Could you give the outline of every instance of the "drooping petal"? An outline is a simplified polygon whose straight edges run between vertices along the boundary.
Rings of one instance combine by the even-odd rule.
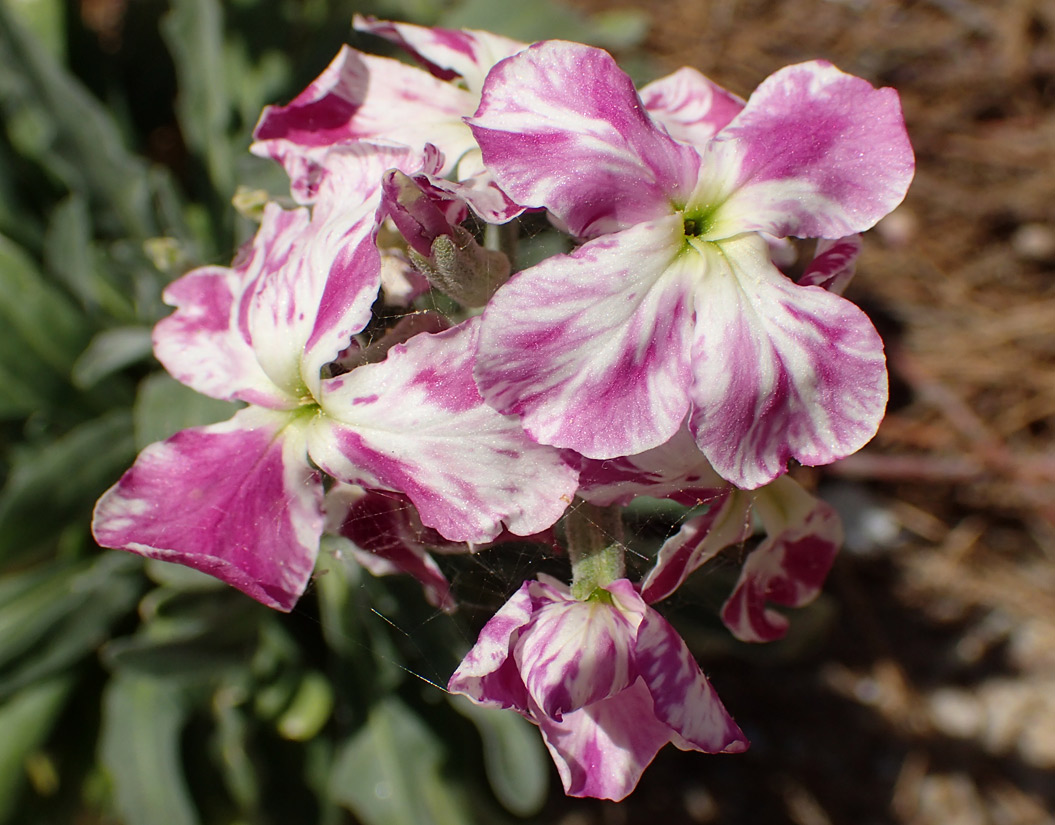
[[[637,629],[624,615],[605,600],[578,601],[569,598],[551,601],[536,608],[529,626],[523,630],[515,649],[517,664],[529,694],[545,715],[554,719],[611,696],[628,687],[636,676],[631,673],[632,648]]]
[[[482,396],[499,411],[521,416],[524,427],[538,442],[573,449],[589,457],[602,459],[638,453],[664,443],[676,433],[688,410],[689,356],[692,322],[693,271],[685,267],[681,219],[674,216],[592,241],[567,256],[557,255],[514,277],[497,292],[485,312],[475,372]]]
[[[321,480],[306,460],[304,427],[289,414],[249,406],[224,423],[179,432],[166,441],[150,445],[142,451],[131,469],[99,500],[94,513],[93,534],[100,545],[135,552],[148,557],[180,563],[215,576],[270,607],[290,611],[304,590],[313,568],[323,524]]]
[[[420,335],[392,349],[383,363],[366,365],[323,383],[321,403],[326,415],[318,419],[309,440],[309,453],[320,466],[335,477],[370,488],[404,492],[416,506],[423,522],[453,541],[485,542],[497,537],[504,523],[516,535],[531,535],[552,526],[570,502],[577,483],[577,471],[566,464],[557,450],[529,441],[516,418],[498,414],[482,401],[472,380],[471,369],[478,336],[478,319],[436,335]]]
[[[868,229],[902,201],[914,172],[914,159],[896,90],[889,88],[876,89],[863,79],[844,73],[825,61],[813,61],[779,69],[758,87],[741,113],[706,146],[700,196],[716,209],[707,239],[716,240],[749,231],[764,231],[776,236],[839,238]]]
[[[478,95],[488,72],[495,63],[522,50],[527,44],[485,31],[430,28],[404,23],[383,20],[357,14],[353,19],[353,26],[356,30],[376,34],[400,46],[429,68],[434,75],[444,80],[461,77],[470,91]]]
[[[669,442],[639,454],[605,460],[584,459],[581,466],[578,496],[598,506],[625,505],[638,496],[669,499],[690,507],[712,501],[723,495],[729,486],[713,469],[699,450],[687,427],[682,427]]]
[[[784,636],[788,626],[788,618],[766,607],[768,602],[788,607],[799,607],[809,603],[818,595],[842,543],[843,533],[838,515],[830,505],[810,495],[791,479],[784,476],[759,493],[756,506],[769,537],[748,556],[733,592],[722,608],[722,620],[738,639],[748,642],[769,642]]]
[[[253,153],[280,161],[291,178],[299,202],[312,203],[319,180],[324,176],[323,154],[331,146],[362,140],[385,140],[403,144],[420,151],[428,142],[438,146],[446,158],[442,174],[451,171],[465,152],[475,148],[475,141],[461,118],[472,113],[478,97],[417,68],[390,59],[363,54],[344,46],[325,71],[287,106],[266,106],[254,131]]]
[[[820,288],[796,286],[771,265],[764,241],[758,235],[748,235],[721,243],[698,245],[706,262],[706,275],[697,293],[697,338],[693,353],[693,411],[690,423],[700,448],[720,475],[741,488],[754,489],[781,475],[792,457],[807,465],[827,464],[858,450],[875,434],[887,403],[887,381],[882,342],[868,318],[853,304]]]
[[[642,774],[661,748],[671,741],[672,730],[655,718],[651,695],[640,677],[630,687],[616,695],[564,716],[559,722],[540,713],[528,718],[537,723],[560,775],[566,794],[575,797],[587,797],[620,801],[634,790]]]
[[[667,539],[658,552],[655,563],[642,583],[641,596],[650,605],[673,594],[691,573],[716,556],[724,548],[738,544],[750,537],[752,530],[749,498],[739,491],[729,490],[712,503],[706,513],[687,520],[676,534]]]
[[[857,260],[862,248],[861,235],[853,235],[837,240],[819,239],[814,258],[797,282],[801,286],[819,286],[837,295],[842,295],[855,273]]]
[[[676,139],[702,148],[714,135],[728,124],[744,107],[744,101],[707,78],[697,70],[690,67],[683,67],[675,72],[648,84],[640,90],[640,96],[649,114],[667,129],[669,134]]]
[[[672,742],[682,750],[695,750],[707,753],[738,753],[747,750],[748,742],[727,711],[680,636],[656,611],[648,609],[639,629],[636,652],[638,669],[652,697],[655,718],[672,728]]]
[[[694,149],[672,139],[648,117],[630,79],[604,50],[561,41],[545,41],[495,66],[485,83],[480,108],[469,123],[491,171],[501,188],[523,206],[549,208],[573,234],[589,238],[671,214],[673,201],[686,200],[698,180],[699,156]]]
[[[512,656],[512,650],[521,630],[531,619],[533,604],[531,589],[537,583],[525,581],[516,592],[484,626],[475,645],[469,651],[448,682],[448,691],[465,695],[475,702],[488,707],[512,708],[522,711],[528,706],[528,694]]]
[[[448,581],[414,530],[411,505],[400,497],[389,494],[371,493],[354,486],[336,482],[326,495],[327,530],[348,540],[355,559],[374,576],[405,574],[418,579],[429,603],[447,612],[453,612],[457,607]]]
[[[463,201],[431,184],[425,175],[408,176],[396,168],[383,173],[382,182],[383,199],[382,204],[383,213],[390,217],[410,247],[426,258],[432,254],[432,242],[439,236],[451,233],[454,226],[462,223],[467,218],[467,210]]]

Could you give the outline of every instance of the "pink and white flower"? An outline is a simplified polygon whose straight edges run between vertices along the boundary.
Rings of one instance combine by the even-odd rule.
[[[569,255],[555,256],[516,276],[498,291],[485,313],[475,375],[483,397],[501,412],[518,415],[534,439],[599,459],[636,454],[665,443],[687,419],[698,447],[722,477],[743,488],[757,488],[785,472],[788,459],[823,465],[855,451],[873,436],[886,405],[887,383],[881,339],[859,308],[821,287],[795,285],[771,261],[767,238],[791,235],[837,239],[869,228],[903,199],[914,165],[896,92],[874,87],[819,60],[785,68],[764,81],[744,106],[695,75],[667,78],[667,86],[649,92],[658,117],[651,117],[630,81],[606,52],[574,43],[542,42],[498,64],[487,77],[478,113],[469,121],[488,168],[503,190],[525,207],[544,207],[586,243]]]
[[[184,431],[144,449],[133,466],[98,502],[92,529],[99,544],[181,563],[209,572],[272,607],[289,610],[303,591],[312,571],[323,526],[322,470],[339,480],[403,494],[415,504],[423,522],[453,541],[489,542],[505,528],[521,536],[537,533],[557,521],[574,491],[577,475],[554,450],[528,441],[515,418],[499,415],[482,401],[470,375],[479,321],[434,334],[420,334],[387,350],[385,359],[327,379],[323,374],[368,323],[380,280],[380,257],[374,242],[381,172],[408,162],[409,150],[359,145],[336,151],[313,214],[268,205],[258,234],[231,267],[203,267],[171,284],[164,296],[177,310],[154,328],[155,353],[174,377],[206,395],[249,403],[228,422]]]
[[[629,581],[619,578],[582,601],[572,598],[566,586],[550,580],[526,582],[482,629],[478,640],[449,681],[449,689],[485,706],[514,709],[539,727],[569,795],[621,800],[633,790],[645,768],[664,745],[710,753],[738,753],[749,745],[674,628],[643,601]]]
[[[687,506],[708,505],[706,512],[688,518],[676,533],[664,542],[638,590],[646,603],[653,604],[671,596],[695,571],[717,557],[724,549],[746,543],[755,532],[755,516],[760,522],[765,539],[748,554],[735,587],[721,610],[722,621],[740,641],[769,642],[786,635],[788,618],[768,608],[769,602],[786,607],[803,607],[818,596],[843,540],[842,525],[833,507],[809,493],[793,479],[785,475],[755,491],[741,491],[720,478],[701,455],[692,449],[692,437],[684,427],[670,442],[641,454],[608,461],[583,460],[578,496],[598,506],[625,504],[638,495],[674,500]]]
[[[400,45],[426,66],[426,71],[392,59],[366,54],[345,46],[320,76],[286,106],[266,106],[255,129],[252,153],[281,162],[291,179],[293,195],[301,203],[311,203],[326,171],[326,151],[334,146],[365,140],[391,142],[422,151],[428,143],[438,148],[445,159],[436,175],[452,178],[463,185],[450,187],[487,221],[506,221],[523,211],[496,188],[484,167],[473,134],[463,120],[477,109],[485,76],[495,63],[522,50],[525,44],[483,31],[428,28],[355,16],[355,29],[380,35]]]

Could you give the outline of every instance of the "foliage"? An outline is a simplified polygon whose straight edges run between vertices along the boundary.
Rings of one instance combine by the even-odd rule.
[[[51,0],[15,3],[0,2],[0,361],[0,782],[0,821],[116,821],[134,825],[213,822],[395,822],[489,822],[538,814],[546,799],[549,769],[540,745],[521,719],[445,702],[441,691],[415,674],[444,681],[466,648],[469,633],[401,594],[403,584],[375,581],[324,549],[313,592],[291,616],[277,614],[195,572],[94,547],[88,529],[92,504],[143,446],[180,429],[229,417],[231,405],[197,396],[160,372],[151,354],[150,328],[167,311],[159,298],[165,284],[196,264],[225,261],[252,226],[228,207],[239,186],[282,192],[281,170],[247,155],[248,136],[263,104],[288,99],[352,36],[348,24],[355,11],[443,24],[487,26],[516,37],[566,36],[615,47],[632,45],[643,33],[640,17],[623,14],[590,21],[548,3],[525,4],[505,21],[494,19],[489,3],[404,0],[360,4],[266,0],[67,4]],[[486,772],[490,789],[471,779]]]

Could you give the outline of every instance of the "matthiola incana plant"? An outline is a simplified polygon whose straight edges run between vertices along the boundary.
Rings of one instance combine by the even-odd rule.
[[[864,313],[844,297],[865,231],[901,202],[913,174],[913,160],[897,95],[818,60],[780,69],[744,101],[688,67],[638,90],[606,51],[552,40],[530,46],[483,32],[433,29],[357,17],[355,26],[401,45],[423,68],[345,48],[317,80],[287,105],[264,109],[251,151],[280,162],[289,174],[292,199],[276,196],[231,265],[196,268],[169,286],[164,299],[176,309],[154,329],[155,355],[175,378],[203,394],[245,403],[228,422],[181,432],[147,448],[97,506],[93,530],[100,544],[203,569],[271,607],[289,611],[307,588],[323,535],[374,574],[409,573],[434,607],[453,612],[457,594],[437,560],[447,553],[485,552],[499,540],[528,536],[571,562],[567,581],[541,575],[524,581],[485,626],[448,686],[482,705],[512,709],[539,728],[568,794],[621,800],[664,744],[713,754],[742,752],[749,745],[691,653],[659,609],[700,566],[764,533],[746,554],[719,618],[743,642],[767,642],[785,635],[789,619],[772,606],[799,607],[817,596],[842,540],[834,511],[786,474],[790,461],[819,466],[852,453],[873,437],[885,409],[887,384],[882,342]],[[638,581],[625,567],[620,510],[642,495],[692,508]],[[516,272],[514,248],[519,225],[564,235],[568,251]],[[816,238],[812,259],[792,278],[792,238]]]

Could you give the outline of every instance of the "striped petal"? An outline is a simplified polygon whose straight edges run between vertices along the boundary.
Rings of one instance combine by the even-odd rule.
[[[429,68],[434,75],[446,81],[460,76],[471,93],[479,94],[488,71],[499,61],[522,50],[526,44],[484,31],[431,28],[355,15],[352,26],[358,31],[376,34],[400,46]]]
[[[720,243],[698,245],[705,259],[706,274],[696,296],[697,338],[693,351],[693,411],[690,423],[700,448],[721,476],[741,488],[755,489],[785,472],[787,460],[794,458],[807,465],[828,464],[857,450],[875,434],[887,401],[887,381],[882,342],[868,318],[853,304],[820,288],[796,286],[771,265],[764,240],[753,234]]]
[[[658,552],[655,563],[641,584],[641,597],[651,605],[673,594],[690,574],[718,555],[723,549],[744,542],[752,534],[751,503],[746,494],[730,489],[712,503],[706,513],[686,520],[677,533],[665,541]]]
[[[756,90],[741,113],[706,147],[699,199],[715,207],[707,240],[717,240],[748,231],[761,231],[777,236],[839,238],[868,229],[903,200],[914,171],[914,160],[896,90],[888,88],[876,89],[863,79],[844,73],[825,61],[813,61],[783,68],[765,80]]]
[[[521,416],[524,428],[539,442],[573,449],[588,457],[602,459],[638,453],[664,443],[676,433],[688,411],[689,357],[692,323],[692,256],[683,254],[682,220],[674,216],[592,241],[568,256],[558,255],[514,277],[496,293],[485,312],[475,372],[481,395],[498,411]]]
[[[699,450],[688,428],[682,427],[675,436],[663,445],[635,455],[606,460],[584,459],[580,469],[580,485],[577,495],[594,504],[605,507],[614,504],[625,506],[638,496],[669,499],[691,507],[720,498],[728,488],[728,483],[718,476]]]
[[[809,603],[818,595],[842,543],[843,535],[840,520],[831,506],[813,497],[790,478],[783,477],[759,493],[756,503],[757,511],[768,534],[767,539],[748,556],[733,592],[722,608],[721,619],[737,638],[746,642],[767,642],[784,637],[789,620],[778,612],[768,609],[767,604],[772,603],[788,607],[799,607]]]
[[[491,171],[500,187],[522,206],[549,208],[573,234],[587,238],[619,230],[672,213],[671,199],[684,201],[695,187],[700,159],[694,148],[678,143],[648,117],[630,79],[603,50],[561,41],[545,41],[495,66],[485,83],[480,107],[469,123]]]
[[[648,84],[640,90],[640,96],[649,114],[664,127],[671,136],[680,141],[702,148],[744,108],[744,101],[707,78],[697,70],[690,67],[683,67],[672,74]]]
[[[651,693],[639,677],[630,687],[616,695],[564,716],[560,721],[538,715],[537,721],[547,747],[556,765],[566,794],[573,797],[587,797],[620,801],[633,791],[643,773],[660,749],[671,741],[672,732],[668,726],[655,718]]]
[[[517,664],[532,700],[547,717],[559,720],[562,715],[607,698],[623,690],[631,684],[632,647],[637,629],[623,613],[604,600],[577,601],[568,597],[554,600],[535,609],[530,626],[525,628],[515,649]],[[540,583],[535,587],[546,587]]]
[[[676,632],[656,611],[648,609],[640,626],[637,641],[637,657],[638,669],[653,698],[653,715],[673,731],[672,741],[679,749],[715,753],[738,753],[747,750],[748,743],[742,732],[730,716],[684,642]]]
[[[147,557],[180,563],[217,577],[270,607],[290,611],[304,590],[313,569],[323,525],[321,480],[306,460],[304,426],[288,414],[250,406],[225,423],[181,431],[164,442],[152,444],[142,451],[131,469],[99,500],[94,512],[93,533],[99,545],[135,552]]]
[[[522,711],[528,707],[528,695],[512,655],[513,646],[519,638],[522,628],[530,622],[533,610],[532,590],[538,587],[538,582],[525,581],[516,592],[484,626],[475,645],[469,651],[448,682],[449,692],[465,695],[478,704],[490,707],[513,708]]]
[[[244,401],[277,409],[288,408],[299,403],[295,382],[280,373],[277,378],[261,363],[245,311],[259,280],[285,267],[308,224],[307,210],[284,210],[269,203],[255,237],[241,249],[233,267],[205,267],[194,270],[168,286],[163,295],[165,302],[176,307],[176,311],[156,325],[153,334],[155,354],[168,371],[181,382],[210,397]]]
[[[325,175],[324,154],[329,147],[362,140],[382,140],[403,144],[420,152],[428,142],[440,148],[446,159],[441,175],[452,171],[460,157],[476,145],[462,117],[472,113],[477,103],[477,96],[396,60],[363,54],[344,46],[329,67],[287,106],[265,106],[255,129],[251,152],[262,157],[269,157],[281,163],[291,178],[295,197],[302,203],[313,202],[318,184]]]
[[[385,362],[366,365],[323,383],[321,403],[326,415],[318,419],[309,440],[309,452],[316,463],[336,478],[366,487],[405,493],[416,506],[424,523],[454,541],[485,542],[497,537],[504,523],[516,535],[530,535],[548,528],[560,517],[574,493],[578,475],[554,449],[529,441],[516,418],[500,415],[482,401],[470,375],[478,334],[478,320],[472,320],[442,334],[420,335],[390,350]]]
[[[856,234],[837,240],[818,240],[814,258],[797,282],[801,286],[819,286],[837,295],[842,295],[855,273],[857,259],[862,249],[861,236]]]

